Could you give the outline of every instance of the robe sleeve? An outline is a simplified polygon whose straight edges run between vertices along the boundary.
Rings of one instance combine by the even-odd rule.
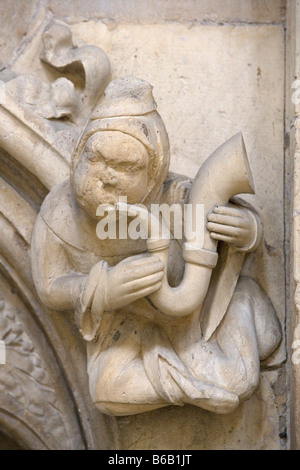
[[[86,282],[87,275],[74,271],[70,265],[67,254],[64,249],[63,243],[48,226],[39,214],[34,227],[31,243],[31,254],[32,272],[34,283],[40,298],[45,305],[52,309],[68,311],[74,310],[77,298]]]
[[[31,251],[32,273],[37,292],[43,304],[52,309],[60,311],[71,311],[75,312],[75,320],[83,338],[89,341],[96,339],[100,326],[104,307],[106,275],[107,269],[107,263],[103,261],[98,262],[91,270],[89,274],[79,273],[73,270],[69,262],[67,254],[64,248],[64,243],[51,229],[45,222],[41,215],[38,215],[35,225],[31,242]]]
[[[103,261],[100,261],[92,268],[88,276],[85,286],[82,291],[76,302],[75,319],[78,327],[83,337],[87,341],[91,341],[96,340],[99,332],[105,304],[105,296],[107,276],[106,277],[107,269],[107,263]]]

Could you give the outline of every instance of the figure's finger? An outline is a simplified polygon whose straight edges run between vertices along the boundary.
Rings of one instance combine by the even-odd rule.
[[[218,241],[222,241],[231,244],[236,244],[236,238],[234,237],[229,236],[217,233],[213,233],[213,232],[210,234],[211,238],[212,238]]]
[[[164,273],[160,271],[145,277],[132,281],[123,284],[122,289],[123,290],[127,293],[132,293],[149,287],[153,285],[154,284],[156,284],[162,280]]]
[[[158,272],[162,272],[164,269],[164,264],[158,259],[159,260],[151,263],[150,263],[137,266],[132,266],[130,270],[126,270],[123,274],[122,279],[123,277],[123,281],[122,284],[125,283],[149,276],[150,275]]]
[[[208,222],[206,226],[209,231],[211,232],[229,236],[234,237],[240,237],[245,236],[246,232],[244,228],[233,227],[228,225],[224,225],[211,222]]]
[[[162,284],[163,283],[159,282],[155,284],[146,288],[140,290],[136,292],[124,296],[125,303],[131,303],[137,300],[153,293],[160,289]]]
[[[214,213],[219,214],[227,215],[235,217],[243,218],[244,214],[243,210],[239,208],[237,208],[226,206],[215,206],[213,210]]]
[[[238,227],[241,228],[246,228],[248,225],[248,220],[246,219],[234,216],[227,215],[221,214],[209,213],[207,217],[207,221],[225,225]]]

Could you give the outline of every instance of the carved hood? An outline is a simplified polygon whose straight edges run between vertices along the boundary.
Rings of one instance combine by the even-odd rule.
[[[119,131],[129,135],[135,138],[145,146],[148,152],[150,161],[149,168],[148,189],[147,194],[143,200],[138,202],[145,204],[154,202],[168,173],[170,157],[169,145],[169,141],[166,129],[160,116],[156,110],[157,106],[152,94],[152,86],[143,80],[132,77],[124,77],[111,82],[105,91],[104,98],[92,113],[88,122],[79,139],[72,157],[71,172],[72,172],[89,138],[99,131]]]

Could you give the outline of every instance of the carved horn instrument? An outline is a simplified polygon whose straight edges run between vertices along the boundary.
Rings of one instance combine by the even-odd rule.
[[[232,197],[238,194],[245,193],[254,194],[253,182],[242,134],[238,133],[213,152],[200,168],[193,182],[189,199],[192,209],[188,214],[185,223],[190,224],[195,220],[196,212],[196,204],[204,204],[204,214],[207,215],[215,206],[227,204]],[[213,268],[216,266],[218,258],[217,248],[218,242],[210,237],[210,233],[204,224],[204,237],[203,246],[197,246],[196,236],[186,237],[183,246],[183,256],[185,263],[185,269],[182,281],[177,287],[171,287],[168,282],[166,268],[161,288],[149,296],[154,305],[164,314],[175,317],[181,317],[193,313],[196,309],[201,308],[209,287]],[[150,236],[147,241],[148,251],[156,254],[167,267],[171,238],[166,236],[166,230],[163,226],[159,238],[157,229],[154,237],[152,227],[157,226],[158,220],[153,225],[153,215],[149,212],[147,218],[143,217],[150,230]],[[210,325],[214,325],[213,330],[219,324],[227,309],[232,293],[228,292],[227,298],[222,299],[221,314],[219,309],[216,319],[210,319]],[[127,210],[128,214],[136,214],[136,210],[141,211],[140,207],[118,204],[119,210]],[[235,274],[236,282],[242,265],[242,258],[239,256],[238,267]],[[210,316],[214,315],[214,311],[210,311]]]

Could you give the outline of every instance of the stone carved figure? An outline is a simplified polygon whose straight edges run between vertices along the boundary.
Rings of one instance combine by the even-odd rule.
[[[90,394],[96,407],[105,414],[126,415],[143,412],[170,405],[192,404],[217,413],[229,413],[253,393],[259,382],[260,361],[268,357],[279,345],[281,337],[280,326],[271,303],[266,294],[254,280],[240,275],[244,255],[258,246],[261,233],[261,224],[257,213],[234,195],[254,191],[241,136],[235,136],[213,155],[194,180],[169,172],[169,144],[166,129],[157,111],[151,86],[146,82],[130,76],[112,81],[106,89],[104,97],[91,115],[72,156],[70,179],[52,188],[45,200],[35,224],[31,246],[33,279],[42,302],[52,309],[73,312],[79,329],[87,345],[87,364]],[[139,239],[98,239],[96,231],[98,222],[97,209],[100,204],[110,204],[117,208],[116,219],[118,225],[122,211],[130,211],[131,205],[142,204],[149,210],[152,203],[183,204],[196,201],[197,197],[202,198],[207,218],[203,247],[197,247],[193,240]],[[128,206],[117,205],[121,196],[126,196]]]

